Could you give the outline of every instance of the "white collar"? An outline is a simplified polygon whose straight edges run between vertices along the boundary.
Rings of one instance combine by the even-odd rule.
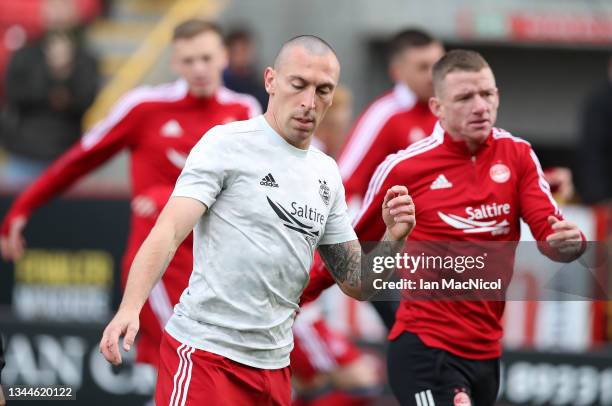
[[[414,92],[406,85],[402,83],[396,83],[394,87],[393,92],[395,98],[402,107],[411,107],[417,102],[417,98]]]

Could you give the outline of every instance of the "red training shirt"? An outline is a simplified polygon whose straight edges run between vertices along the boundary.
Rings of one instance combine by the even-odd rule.
[[[470,153],[465,142],[454,141],[437,123],[431,136],[389,157],[379,166],[371,180],[362,211],[356,220],[356,231],[360,241],[375,241],[381,239],[386,228],[381,215],[381,206],[387,189],[395,185],[406,185],[416,207],[416,226],[408,238],[409,241],[518,241],[520,237],[520,218],[527,222],[536,241],[544,241],[552,231],[547,219],[550,214],[562,220],[559,209],[551,194],[538,160],[529,143],[500,129],[495,128],[477,152]],[[499,357],[501,352],[503,301],[402,301],[388,339],[394,340],[404,331],[414,332],[428,346],[442,349],[468,359],[485,359]],[[311,271],[311,279],[302,297],[302,302],[313,300],[321,291],[335,282],[320,260]],[[512,272],[512,257],[503,272]],[[476,220],[473,214],[475,209],[482,209]]]
[[[396,84],[393,89],[377,99],[361,114],[349,134],[347,141],[338,158],[338,163],[345,188],[346,197],[350,208],[359,209],[371,177],[378,166],[388,155],[403,149],[427,136],[433,129],[436,119],[426,103],[418,101],[414,93],[405,84]]]

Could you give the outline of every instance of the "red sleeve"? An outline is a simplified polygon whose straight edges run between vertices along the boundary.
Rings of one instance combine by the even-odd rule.
[[[554,216],[560,219],[563,219],[557,204],[553,197],[535,152],[529,147],[525,146],[524,151],[521,156],[521,166],[519,177],[519,190],[520,214],[522,218],[528,225],[536,241],[545,241],[547,236],[552,233],[552,229],[548,222],[548,216]]]
[[[348,203],[355,198],[363,199],[371,179],[378,165],[382,163],[388,155],[397,152],[393,137],[392,126],[389,119],[377,116],[376,108],[372,108],[363,114],[356,124],[349,136],[348,141],[339,158],[338,163],[345,187],[345,191]]]
[[[526,147],[521,156],[521,161],[522,166],[520,176],[518,193],[520,205],[520,216],[528,225],[536,241],[543,242],[537,246],[545,255],[554,260],[561,260],[557,251],[549,246],[545,243],[546,239],[553,231],[548,221],[548,216],[553,216],[563,221],[563,217],[557,204],[552,195],[549,184],[544,178],[544,174],[539,161],[535,153],[531,147]],[[583,241],[585,241],[585,236],[581,232]],[[583,249],[587,247],[583,243]]]
[[[387,190],[393,185],[398,184],[393,178],[393,171],[389,171],[389,167],[388,162],[392,160],[391,156],[386,161],[381,164],[375,172],[367,192],[363,208],[355,220],[354,225],[355,231],[359,240],[362,244],[369,241],[379,241],[384,234],[386,227],[382,218],[382,204]],[[317,255],[310,273],[310,279],[306,288],[301,297],[301,306],[314,300],[326,289],[335,284],[335,281],[325,266],[319,255]]]
[[[33,211],[64,191],[80,178],[99,166],[123,148],[130,144],[135,137],[135,115],[134,108],[136,104],[133,97],[128,96],[121,100],[109,115],[84,135],[80,141],[60,157],[31,185],[22,193],[18,197],[12,205],[7,214],[0,229],[2,235],[8,235],[10,224],[15,218],[23,216],[27,218]]]

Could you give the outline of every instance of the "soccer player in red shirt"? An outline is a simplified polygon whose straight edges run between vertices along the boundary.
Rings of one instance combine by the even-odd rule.
[[[353,127],[338,159],[338,163],[346,190],[347,202],[355,214],[360,207],[371,177],[379,164],[389,155],[403,149],[430,134],[436,121],[427,104],[433,93],[431,70],[433,65],[444,53],[443,45],[427,33],[417,29],[406,29],[396,34],[389,43],[389,75],[396,86],[374,101],[363,111]]]
[[[578,257],[583,249],[584,236],[575,224],[564,220],[545,180],[538,160],[529,143],[493,126],[496,120],[499,98],[494,76],[486,61],[475,51],[456,50],[448,53],[433,68],[435,95],[430,101],[430,107],[439,120],[431,136],[387,158],[372,177],[363,209],[357,219],[356,231],[360,240],[377,240],[384,231],[384,224],[378,220],[378,208],[389,184],[404,184],[415,201],[417,226],[409,237],[410,241],[465,241],[477,243],[485,241],[514,242],[520,239],[520,218],[528,224],[536,240],[542,242],[543,252],[556,260],[568,262]],[[402,405],[432,406],[436,405],[493,405],[498,393],[501,349],[503,301],[402,300],[394,326],[389,334],[388,371],[390,386]],[[320,262],[311,270],[311,279],[301,301],[309,301],[324,288],[333,283],[333,279]],[[496,270],[500,276],[512,276],[513,258]],[[482,211],[475,221],[474,207]]]
[[[79,142],[62,156],[34,183],[16,199],[5,218],[1,230],[1,249],[4,259],[15,260],[22,256],[25,244],[22,233],[29,217],[34,210],[65,190],[83,176],[103,164],[125,148],[130,152],[131,164],[132,205],[131,230],[123,262],[122,283],[126,280],[129,268],[138,248],[147,236],[159,211],[168,199],[189,152],[203,134],[216,125],[238,120],[245,120],[260,113],[260,108],[253,97],[232,92],[222,86],[222,72],[228,62],[220,29],[214,23],[193,19],[179,24],[174,31],[172,45],[172,67],[181,79],[175,82],[154,86],[143,86],[130,91],[114,107],[107,117],[85,134]],[[163,279],[157,283],[141,314],[141,334],[137,351],[137,361],[157,365],[161,332],[188,281],[192,268],[192,241],[189,237],[179,248]]]
[[[355,123],[338,158],[338,163],[345,187],[349,212],[354,216],[359,212],[370,180],[377,167],[388,155],[403,149],[430,134],[437,119],[431,112],[428,106],[428,100],[433,95],[432,76],[431,72],[434,64],[444,53],[444,46],[429,34],[421,30],[409,28],[396,33],[389,42],[389,75],[395,86],[368,106]],[[372,302],[375,309],[388,329],[392,327],[398,301]]]

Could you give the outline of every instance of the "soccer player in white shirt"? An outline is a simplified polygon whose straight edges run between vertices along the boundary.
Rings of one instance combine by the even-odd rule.
[[[291,328],[301,294],[306,284],[315,249],[319,250],[344,293],[363,300],[373,292],[361,271],[361,248],[349,221],[341,179],[334,160],[309,146],[313,133],[330,105],[341,70],[336,54],[326,42],[315,36],[299,36],[284,44],[274,62],[265,72],[265,87],[270,96],[267,113],[253,119],[215,127],[193,148],[171,198],[135,258],[119,310],[104,332],[99,348],[109,362],[120,364],[119,337],[124,335],[123,350],[129,350],[138,330],[138,314],[154,284],[162,275],[176,248],[194,228],[194,268],[189,284],[166,327],[160,350],[160,363],[156,394],[156,404],[259,405],[290,405],[289,354],[293,346]],[[382,208],[382,215],[388,227],[382,240],[399,242],[388,246],[400,248],[415,224],[415,208],[405,186],[394,186],[389,189]]]

